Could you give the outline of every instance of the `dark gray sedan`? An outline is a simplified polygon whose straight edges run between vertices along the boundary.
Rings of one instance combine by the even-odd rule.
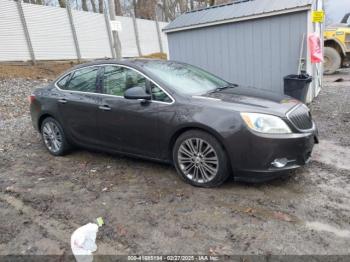
[[[307,107],[297,100],[281,95],[233,84],[194,66],[172,61],[146,60],[132,60],[118,61],[106,60],[80,65],[66,72],[46,87],[37,89],[29,98],[33,125],[41,133],[45,146],[52,155],[59,156],[68,152],[73,145],[154,160],[173,163],[181,177],[193,185],[207,187],[218,186],[232,174],[236,180],[253,181],[263,181],[288,173],[286,171],[300,167],[309,160],[314,143],[317,142],[317,130]]]

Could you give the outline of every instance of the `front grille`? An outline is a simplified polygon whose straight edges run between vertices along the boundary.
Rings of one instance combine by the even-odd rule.
[[[350,34],[346,34],[345,39],[345,44],[347,49],[350,49]]]
[[[293,109],[286,115],[295,127],[301,130],[307,130],[312,128],[313,126],[311,115],[309,112],[309,110],[306,106],[302,105]]]
[[[348,32],[345,36],[345,40],[346,42],[350,42],[350,35]]]

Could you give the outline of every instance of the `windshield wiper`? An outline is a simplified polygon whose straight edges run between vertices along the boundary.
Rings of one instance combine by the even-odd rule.
[[[210,93],[212,93],[224,90],[225,89],[237,87],[239,85],[230,83],[229,84],[219,87],[218,87],[215,89],[209,92]]]

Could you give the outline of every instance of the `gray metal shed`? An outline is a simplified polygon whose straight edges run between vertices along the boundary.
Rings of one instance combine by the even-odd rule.
[[[229,81],[272,91],[283,93],[283,77],[289,74],[295,74],[297,71],[303,34],[305,34],[303,57],[305,61],[304,69],[314,78],[308,96],[310,102],[318,93],[322,85],[322,64],[311,64],[307,39],[307,35],[312,32],[317,32],[322,38],[323,32],[323,24],[311,22],[311,10],[323,10],[323,0],[245,0],[229,4],[216,6],[185,13],[177,18],[162,30],[167,33],[170,59],[185,62],[196,65],[216,74]]]

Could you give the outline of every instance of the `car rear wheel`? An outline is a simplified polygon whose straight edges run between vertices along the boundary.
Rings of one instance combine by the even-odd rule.
[[[70,148],[70,146],[67,140],[63,131],[63,129],[58,121],[51,117],[45,118],[41,126],[41,133],[44,144],[48,151],[53,155],[57,156],[61,156],[67,153]]]
[[[216,138],[205,132],[197,130],[192,130],[182,134],[175,143],[173,150],[173,159],[177,172],[188,182],[193,185],[203,187],[213,187],[221,185],[228,177],[230,173],[229,165],[228,163],[226,154],[223,148]]]

